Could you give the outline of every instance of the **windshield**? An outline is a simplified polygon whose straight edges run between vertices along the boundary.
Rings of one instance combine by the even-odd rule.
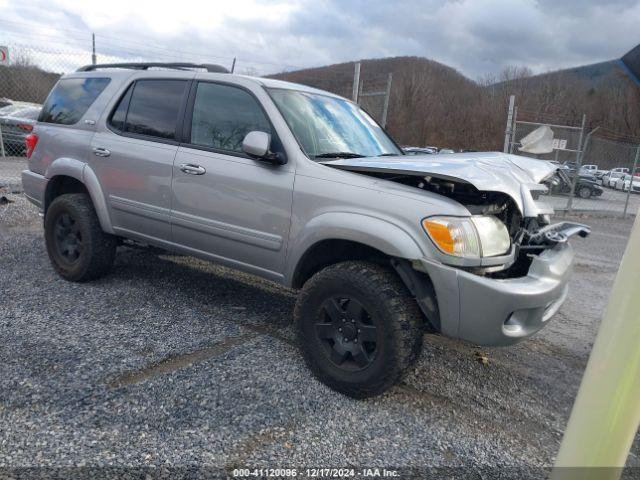
[[[319,158],[364,157],[387,155],[402,155],[401,151],[374,120],[365,112],[356,105],[346,100],[325,95],[282,89],[269,89],[270,94],[306,155],[313,159]]]

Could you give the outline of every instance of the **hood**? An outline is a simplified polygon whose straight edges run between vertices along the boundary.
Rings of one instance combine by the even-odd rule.
[[[468,183],[481,191],[492,191],[505,193],[513,199],[524,216],[535,216],[545,213],[553,213],[553,209],[545,203],[533,198],[531,191],[543,191],[547,189],[539,183],[557,171],[557,166],[547,161],[509,154],[494,152],[480,153],[468,153],[429,155],[378,157],[328,160],[320,163],[336,168],[357,172],[368,172],[437,177],[442,179]]]

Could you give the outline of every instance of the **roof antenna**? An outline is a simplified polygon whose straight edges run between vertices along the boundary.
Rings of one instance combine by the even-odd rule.
[[[236,57],[234,57],[233,60],[231,68],[230,73],[234,73],[235,66],[236,62]]]

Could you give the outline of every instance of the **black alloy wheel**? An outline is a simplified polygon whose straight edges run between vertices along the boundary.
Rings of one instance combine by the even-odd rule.
[[[79,225],[74,217],[69,212],[62,212],[56,219],[54,225],[54,253],[58,258],[58,260],[71,266],[78,261],[84,248],[82,236]]]
[[[329,298],[322,304],[319,317],[315,324],[315,333],[329,359],[335,366],[348,370],[358,370],[368,367],[374,360],[376,355],[378,339],[378,329],[372,316],[358,300],[348,295],[340,295]]]

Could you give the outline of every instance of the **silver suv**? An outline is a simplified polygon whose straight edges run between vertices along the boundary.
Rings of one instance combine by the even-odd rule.
[[[308,366],[319,379],[342,393],[359,398],[379,394],[397,382],[420,354],[425,328],[480,345],[507,345],[523,340],[543,327],[564,302],[574,254],[566,239],[573,234],[588,235],[588,227],[572,223],[548,224],[552,210],[544,201],[544,182],[557,168],[549,162],[499,153],[476,153],[406,156],[384,130],[355,103],[327,92],[285,82],[226,73],[222,67],[184,64],[120,64],[89,66],[61,78],[48,97],[32,134],[26,140],[30,168],[22,173],[25,195],[44,212],[44,237],[52,265],[63,278],[80,283],[107,274],[121,242],[135,242],[214,261],[300,290],[294,313],[300,345]]]

